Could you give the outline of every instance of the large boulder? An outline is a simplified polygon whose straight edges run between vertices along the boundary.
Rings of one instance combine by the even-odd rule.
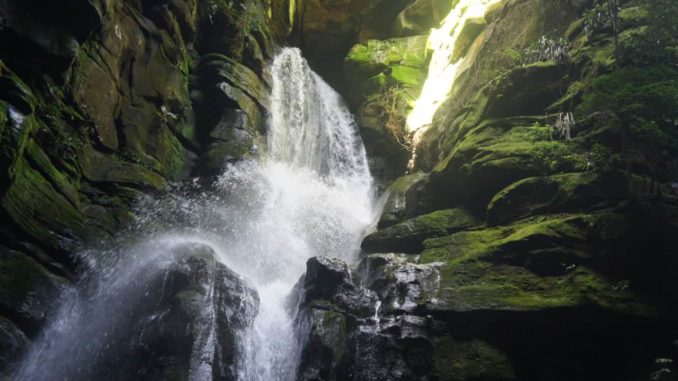
[[[32,346],[16,375],[20,379],[117,379],[174,380],[207,379],[236,380],[237,359],[243,348],[242,337],[250,327],[258,311],[258,295],[249,282],[218,261],[212,248],[204,244],[188,243],[166,246],[158,242],[161,252],[146,251],[158,257],[149,261],[144,260],[133,270],[123,262],[94,278],[93,289],[70,293],[54,322]],[[67,363],[63,361],[64,356],[70,359]]]
[[[299,369],[299,380],[353,380],[376,379],[384,380],[433,379],[431,344],[428,337],[429,319],[409,313],[417,306],[417,275],[407,275],[407,269],[400,276],[402,283],[395,288],[379,289],[384,295],[356,284],[359,278],[340,260],[323,258],[312,258],[308,263],[307,272],[295,288],[300,300],[297,321],[298,331],[305,343]],[[365,264],[363,272],[372,280],[371,285],[385,284],[377,278],[392,276],[394,268],[389,267],[388,275],[378,275],[379,270]],[[408,274],[417,274],[415,269]]]

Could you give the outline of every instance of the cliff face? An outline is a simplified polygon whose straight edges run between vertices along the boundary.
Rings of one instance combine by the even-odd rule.
[[[288,3],[279,1],[96,1],[53,2],[8,0],[0,2],[0,245],[0,369],[5,369],[43,324],[61,287],[75,277],[76,261],[73,253],[123,229],[131,216],[134,200],[141,195],[166,191],[173,183],[191,176],[218,172],[226,161],[256,154],[256,141],[262,133],[268,91],[265,61],[272,56],[275,44],[288,34],[290,21]]]
[[[678,69],[676,59],[678,9],[675,2],[509,0],[491,7],[483,19],[469,20],[458,43],[462,59],[454,88],[418,141],[412,174],[395,180],[377,230],[362,242],[367,255],[347,282],[360,279],[330,295],[305,300],[302,311],[312,320],[309,356],[303,368],[308,375],[323,374],[320,378],[361,379],[361,355],[347,350],[328,350],[332,332],[344,332],[335,347],[380,354],[372,369],[386,371],[379,364],[389,364],[390,373],[378,373],[385,379],[505,380],[623,380],[672,378],[676,332],[677,249],[676,146]],[[420,56],[416,48],[400,49],[419,37],[399,37],[396,27],[391,39],[357,44],[346,57],[347,97],[353,103],[371,158],[386,157],[392,173],[404,173],[408,147],[403,112],[411,93],[422,86]],[[332,367],[318,365],[317,353],[330,353]],[[379,309],[366,312],[365,304]]]

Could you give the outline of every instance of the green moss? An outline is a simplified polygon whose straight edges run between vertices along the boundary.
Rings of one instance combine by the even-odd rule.
[[[167,182],[163,177],[141,165],[130,162],[113,155],[108,155],[100,152],[88,145],[84,145],[79,153],[78,160],[81,166],[83,177],[93,182],[115,183],[141,189],[149,189],[162,190],[166,188]]]
[[[0,202],[6,213],[29,234],[51,247],[68,248],[63,246],[73,245],[72,240],[76,234],[84,231],[83,217],[80,211],[59,191],[59,186],[64,186],[64,193],[68,194],[68,185],[60,180],[56,172],[47,170],[55,180],[53,184],[47,179],[26,160],[22,158],[16,163],[14,180]]]
[[[426,36],[417,36],[413,37],[400,38],[385,40],[369,40],[362,44],[355,45],[349,52],[345,59],[349,65],[360,64],[368,64],[389,66],[398,65],[414,68],[420,68],[424,67],[427,59],[425,50],[426,40]]]
[[[644,68],[634,67],[624,67],[608,75],[604,75],[595,79],[585,93],[581,104],[577,107],[576,112],[579,118],[584,118],[595,113],[602,112],[610,113],[619,122],[617,126],[629,136],[625,144],[641,153],[651,165],[654,155],[663,148],[667,148],[673,153],[678,152],[678,137],[672,121],[678,118],[678,70],[670,66],[659,65]],[[595,128],[603,128],[611,122],[605,121],[595,121]]]
[[[332,355],[334,363],[339,363],[345,354],[347,347],[347,341],[348,330],[346,316],[342,313],[331,310],[322,312],[322,318],[313,320],[318,324],[317,329],[321,331],[320,337],[331,340],[330,342],[324,343],[327,347],[332,349]]]
[[[418,86],[422,84],[426,78],[425,74],[421,69],[409,67],[405,66],[396,65],[391,67],[391,71],[390,74],[397,82],[413,86]]]
[[[619,18],[621,21],[621,25],[623,29],[635,27],[646,24],[650,21],[650,13],[646,7],[641,5],[632,6],[624,7],[620,10],[619,14]]]
[[[460,310],[491,309],[510,310],[528,310],[588,305],[623,313],[646,315],[654,312],[631,291],[615,287],[615,281],[604,276],[583,264],[596,252],[595,245],[614,242],[622,237],[629,228],[624,218],[613,213],[565,215],[522,221],[512,225],[457,233],[450,236],[425,241],[426,250],[420,255],[423,262],[439,262],[443,264],[441,268],[441,286],[436,300],[449,308]]]
[[[11,311],[15,317],[32,321],[38,321],[44,319],[49,305],[58,295],[59,289],[67,283],[67,281],[52,274],[40,264],[31,258],[18,252],[0,248],[1,253],[0,258],[0,307],[5,311]]]
[[[479,225],[479,221],[467,211],[457,208],[437,211],[410,219],[378,231],[366,237],[362,244],[362,248],[368,253],[398,252],[409,253],[418,253],[423,249],[422,242],[426,239],[444,236],[454,232],[466,229]]]
[[[372,95],[386,93],[389,88],[395,86],[402,86],[416,90],[417,94],[426,77],[426,36],[421,36],[382,40],[369,40],[362,44],[358,44],[353,47],[345,58],[344,65],[346,76],[351,82],[353,90],[348,100],[355,104]]]
[[[445,210],[441,210],[418,217],[417,218],[420,223],[428,229],[432,229],[446,231],[451,227],[460,226],[466,226],[473,225],[475,220],[469,213],[461,209],[447,209]]]
[[[443,336],[436,339],[434,346],[434,359],[440,381],[463,381],[481,379],[494,380],[499,381],[516,379],[512,364],[509,358],[498,349],[483,341],[476,339],[468,341],[458,341],[448,336]]]
[[[423,180],[427,176],[421,172],[415,172],[415,173],[401,177],[395,180],[388,189],[388,197],[383,209],[383,213],[379,222],[379,228],[384,228],[395,224],[402,221],[405,217],[406,207],[407,202],[406,197],[407,192],[417,183]]]
[[[14,167],[16,162],[23,154],[30,139],[31,134],[38,128],[38,122],[33,114],[23,114],[13,106],[0,100],[0,111],[3,111],[3,118],[0,122],[1,129],[0,130],[0,164],[6,172],[11,177],[15,171]],[[11,118],[11,113],[14,113],[22,119],[16,117]],[[21,120],[21,125],[15,124]]]
[[[75,208],[79,208],[78,186],[77,179],[75,180],[61,172],[53,165],[50,159],[34,140],[30,140],[26,149],[26,157],[31,163],[57,191],[63,195]]]
[[[486,27],[487,23],[484,17],[468,19],[463,26],[459,36],[455,44],[454,50],[450,61],[455,62],[465,56],[471,45],[484,29]]]
[[[606,205],[614,205],[628,198],[628,191],[626,177],[619,171],[611,171],[601,172],[589,171],[591,172],[571,173],[542,177],[532,177],[520,180],[510,185],[496,194],[488,205],[487,212],[487,223],[491,225],[497,225],[540,214],[552,213],[565,210],[575,212]]]

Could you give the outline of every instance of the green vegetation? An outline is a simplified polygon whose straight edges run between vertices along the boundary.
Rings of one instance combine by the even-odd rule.
[[[579,115],[586,116],[601,112],[609,115],[606,124],[621,131],[619,135],[622,159],[629,174],[634,161],[639,161],[650,169],[654,181],[667,181],[667,157],[678,154],[678,73],[678,69],[662,65],[642,68],[630,66],[621,68],[610,74],[596,78],[577,109]],[[615,157],[608,147],[598,143],[592,153],[604,165],[612,164]]]
[[[619,15],[626,24],[627,29],[623,30],[619,39],[619,49],[620,63],[624,65],[647,66],[666,64],[675,64],[678,59],[678,2],[671,0],[642,0],[637,7],[626,7]]]
[[[421,256],[423,262],[442,262],[441,274],[442,278],[438,298],[452,308],[459,310],[491,309],[498,310],[528,310],[591,305],[624,313],[646,315],[655,312],[639,300],[630,289],[619,287],[619,281],[605,276],[585,265],[595,253],[594,245],[613,242],[623,236],[628,227],[626,221],[622,216],[607,213],[562,215],[529,219],[507,226],[457,233],[450,236],[425,241],[426,249]]]

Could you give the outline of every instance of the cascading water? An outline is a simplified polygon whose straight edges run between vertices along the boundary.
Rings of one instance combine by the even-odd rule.
[[[216,253],[218,259],[234,271],[250,280],[259,295],[259,311],[251,327],[238,333],[239,356],[233,370],[238,379],[248,381],[291,380],[295,378],[301,349],[293,327],[293,318],[287,308],[288,295],[304,271],[307,259],[320,255],[355,261],[364,230],[373,221],[375,210],[373,188],[364,150],[353,119],[336,92],[311,70],[298,49],[285,48],[276,56],[271,69],[273,80],[266,156],[260,162],[246,161],[230,165],[211,190],[204,190],[196,185],[186,194],[176,192],[160,199],[142,200],[136,228],[118,238],[111,249],[80,253],[89,266],[80,285],[65,293],[64,302],[52,321],[32,346],[15,375],[17,380],[88,380],[104,364],[116,366],[111,354],[120,346],[132,304],[147,302],[152,280],[178,258],[170,253],[189,244],[209,245]],[[208,359],[214,354],[214,292],[208,292],[202,308],[199,341],[192,350],[190,380],[212,379],[213,365]]]
[[[246,224],[239,234],[243,253],[256,241],[254,253],[259,269],[254,273],[247,273],[257,286],[261,301],[260,312],[256,319],[247,347],[247,355],[240,369],[241,380],[283,380],[294,379],[301,348],[297,348],[291,316],[285,309],[286,295],[303,273],[307,258],[319,255],[337,257],[350,261],[355,259],[363,231],[373,218],[373,190],[364,149],[352,117],[343,104],[338,94],[310,69],[298,49],[284,49],[276,58],[272,67],[273,88],[268,136],[268,156],[262,164],[254,164],[226,172],[221,183],[227,188],[237,188],[239,184],[255,181],[254,195],[245,195],[247,209],[240,212],[257,214],[245,217]]]

